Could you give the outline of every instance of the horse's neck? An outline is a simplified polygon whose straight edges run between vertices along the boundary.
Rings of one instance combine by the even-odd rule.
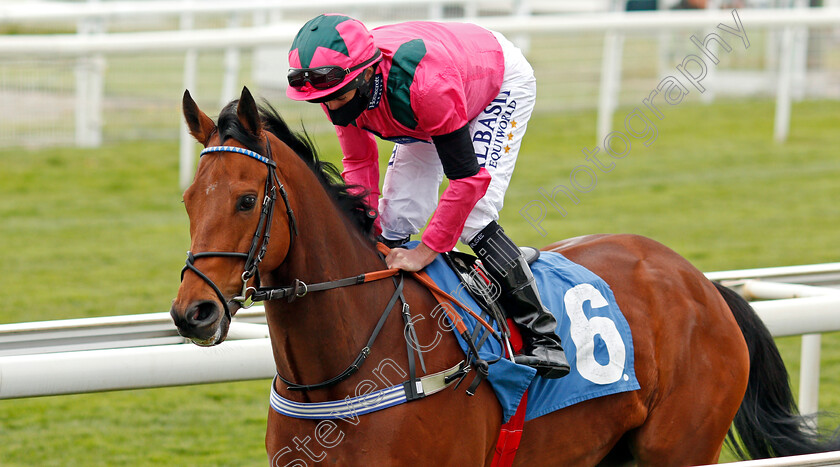
[[[277,276],[287,280],[301,279],[305,282],[318,282],[337,279],[385,268],[386,266],[377,252],[374,244],[363,237],[361,233],[328,197],[327,193],[319,193],[300,200],[304,205],[300,210],[298,222],[299,234],[295,237],[293,246],[283,266],[276,272]],[[313,216],[307,213],[318,213]]]
[[[284,300],[266,303],[267,318],[271,328],[275,360],[279,372],[285,377],[304,384],[318,383],[334,376],[342,371],[349,365],[364,346],[373,327],[395,289],[390,278],[376,282],[310,293],[289,303]],[[319,193],[300,200],[297,206],[299,235],[295,238],[293,248],[283,265],[272,274],[272,282],[284,285],[298,279],[308,284],[345,278],[385,268],[372,243],[364,239],[329,199],[323,200]]]

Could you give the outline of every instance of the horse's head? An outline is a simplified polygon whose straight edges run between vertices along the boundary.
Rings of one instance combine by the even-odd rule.
[[[259,269],[272,270],[280,265],[290,249],[295,233],[295,221],[284,187],[279,181],[276,160],[271,154],[290,150],[276,136],[264,130],[258,107],[249,91],[245,87],[239,100],[231,102],[220,114],[218,127],[199,107],[186,91],[183,98],[183,113],[192,136],[205,147],[192,184],[184,193],[184,202],[190,221],[191,245],[178,294],[173,303],[170,313],[181,335],[200,345],[208,346],[220,343],[225,339],[233,315],[247,301],[254,287],[259,287]],[[273,220],[275,204],[282,209]]]

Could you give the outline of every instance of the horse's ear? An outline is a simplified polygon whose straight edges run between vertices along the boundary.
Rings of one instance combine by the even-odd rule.
[[[238,104],[237,111],[237,115],[240,121],[248,131],[255,135],[257,135],[261,129],[261,122],[256,102],[247,87],[243,87],[243,89]]]
[[[206,146],[212,133],[216,127],[214,123],[204,112],[200,110],[195,102],[192,98],[188,90],[185,90],[182,101],[182,108],[185,119],[191,135],[200,143]]]

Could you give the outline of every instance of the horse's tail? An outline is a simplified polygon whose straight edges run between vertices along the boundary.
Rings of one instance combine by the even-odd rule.
[[[840,450],[840,439],[819,434],[809,422],[809,418],[800,415],[790,387],[787,370],[770,333],[748,302],[735,292],[719,284],[714,284],[729,306],[740,328],[748,346],[750,361],[749,378],[746,392],[733,423],[737,437],[731,428],[726,441],[742,459],[746,458],[744,449],[752,459],[797,455],[836,450]]]

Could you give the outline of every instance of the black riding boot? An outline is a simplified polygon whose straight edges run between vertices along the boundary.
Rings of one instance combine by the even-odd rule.
[[[554,316],[546,309],[541,301],[534,277],[522,253],[496,222],[491,222],[470,242],[470,246],[479,258],[494,282],[500,286],[501,292],[500,301],[508,316],[518,325],[523,338],[523,346],[522,353],[515,356],[515,362],[536,368],[539,374],[545,378],[559,378],[568,374],[570,368],[559,338],[556,333],[557,322]]]

